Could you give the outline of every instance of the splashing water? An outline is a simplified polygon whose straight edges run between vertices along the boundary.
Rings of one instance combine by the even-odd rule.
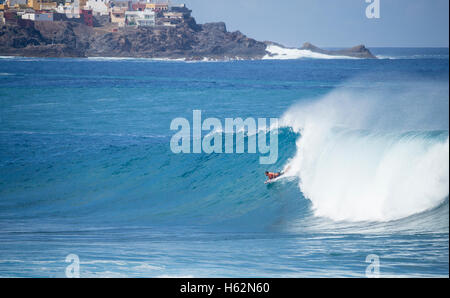
[[[295,106],[288,110],[282,118],[282,125],[290,127],[302,136],[296,142],[297,152],[287,166],[288,170],[287,175],[299,177],[299,186],[305,197],[311,200],[315,215],[330,218],[334,220],[363,221],[385,221],[397,219],[428,210],[442,203],[449,194],[449,154],[448,119],[448,87],[424,83],[405,86],[393,93],[373,92],[358,92],[340,89],[317,101]],[[435,90],[440,90],[441,94],[428,93],[431,87]]]

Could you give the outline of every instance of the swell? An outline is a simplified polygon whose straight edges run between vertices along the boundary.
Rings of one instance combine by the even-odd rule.
[[[286,226],[299,221],[307,225],[326,222],[325,226],[330,229],[339,221],[356,222],[388,222],[410,218],[416,219],[443,216],[434,209],[444,210],[448,219],[448,167],[449,163],[448,118],[448,86],[415,83],[404,88],[408,92],[393,90],[370,92],[364,90],[360,92],[336,90],[323,98],[306,101],[289,109],[280,120],[279,139],[279,157],[277,163],[268,167],[259,164],[259,154],[175,154],[170,151],[169,141],[164,138],[125,134],[121,135],[95,134],[84,135],[63,133],[49,134],[30,133],[25,131],[4,132],[0,133],[0,217],[4,219],[19,218],[73,218],[79,220],[175,224],[223,224],[227,226],[264,228]],[[269,186],[263,184],[265,170],[275,171],[283,169],[287,171],[284,179]],[[332,222],[322,221],[324,217]]]
[[[3,183],[1,203],[2,218],[68,218],[94,222],[126,222],[130,224],[198,225],[213,224],[218,226],[254,229],[283,229],[300,224],[303,228],[336,230],[336,225],[322,220],[322,205],[317,205],[316,196],[308,197],[300,174],[304,168],[296,168],[300,148],[305,136],[295,132],[290,128],[280,128],[278,133],[280,149],[278,163],[269,167],[259,165],[259,154],[193,154],[177,155],[167,150],[167,142],[143,139],[122,140],[120,144],[113,146],[101,136],[91,136],[90,142],[95,145],[92,149],[86,148],[87,139],[79,140],[80,136],[71,136],[74,143],[69,146],[74,151],[67,154],[70,158],[61,155],[37,164],[26,164],[27,171],[34,174],[16,176],[13,171]],[[388,137],[380,143],[395,149],[395,143],[424,143],[425,149],[441,144],[448,147],[448,132],[433,132],[401,135]],[[359,140],[384,139],[380,136],[361,132],[338,131],[334,140],[329,140],[329,149],[333,148],[335,143]],[[268,186],[264,185],[264,170],[281,170],[289,166],[285,179]],[[327,180],[317,182],[323,191],[326,204],[344,204],[327,191]],[[355,213],[353,218],[325,216],[334,220],[381,220],[363,213]],[[348,171],[348,167],[326,174],[334,179],[343,179]],[[428,223],[436,219],[436,211],[428,211],[429,216],[420,215],[417,219],[426,218]],[[439,205],[439,200],[431,200],[426,207],[413,213],[435,208]],[[45,146],[51,145],[59,135],[50,135],[45,141]],[[353,155],[352,151],[327,151],[340,157],[344,154]],[[84,148],[78,157],[73,155],[77,146]],[[404,209],[408,211],[409,198],[403,198]],[[439,210],[448,210],[448,203],[439,206]],[[329,163],[322,159],[324,168],[329,168]],[[26,146],[31,139],[27,135],[27,142],[21,145]],[[94,138],[103,138],[103,144]],[[324,151],[318,151],[318,155],[325,155]],[[359,222],[360,229],[367,226]],[[410,220],[404,225],[412,226]],[[45,151],[42,156],[51,156]],[[17,162],[10,166],[17,168]],[[347,183],[341,187],[350,187]],[[353,212],[362,212],[359,208]],[[16,141],[14,147],[21,143]]]
[[[0,191],[0,217],[5,218],[50,218],[61,217],[82,218],[87,220],[120,221],[136,223],[193,224],[204,224],[226,222],[229,226],[245,220],[249,226],[261,226],[261,215],[268,223],[275,217],[280,205],[276,192],[268,192],[264,184],[266,167],[259,164],[260,154],[175,154],[170,151],[169,141],[165,139],[136,137],[129,135],[113,136],[102,134],[95,135],[33,134],[15,132],[2,134],[4,142],[1,172],[3,179]],[[279,134],[280,154],[278,162],[268,170],[278,170],[295,152],[295,141],[297,134],[288,129],[282,129]],[[282,191],[295,201],[299,193],[294,184]]]

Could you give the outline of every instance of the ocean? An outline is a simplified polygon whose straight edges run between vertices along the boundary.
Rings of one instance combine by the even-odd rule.
[[[370,50],[382,59],[320,59],[304,57],[282,60],[207,62],[166,61],[146,59],[91,58],[87,59],[0,57],[0,277],[66,277],[75,259],[82,277],[449,277],[449,135],[448,130],[449,76],[449,49],[377,48]],[[192,121],[193,110],[202,110],[202,118],[277,118],[278,158],[274,165],[259,164],[259,154],[173,153],[169,145],[175,131],[170,130],[171,121],[180,116]],[[279,181],[265,186],[264,171],[284,170],[286,174]]]

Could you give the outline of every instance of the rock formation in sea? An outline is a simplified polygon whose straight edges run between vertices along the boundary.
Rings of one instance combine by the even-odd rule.
[[[300,49],[304,50],[308,50],[312,52],[317,53],[333,56],[342,56],[360,58],[376,58],[364,45],[360,45],[350,48],[346,49],[332,50],[327,50],[321,49],[315,46],[308,42],[307,42],[303,44],[303,45]]]

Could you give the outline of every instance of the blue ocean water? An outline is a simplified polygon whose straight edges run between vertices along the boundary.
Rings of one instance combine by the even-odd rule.
[[[383,59],[304,59],[280,61],[181,62],[138,59],[88,59],[0,58],[0,277],[65,277],[67,255],[75,254],[80,258],[80,277],[365,277],[368,255],[378,255],[380,277],[449,277],[448,130],[448,91],[449,49],[378,49],[372,51]],[[278,161],[273,165],[259,165],[259,154],[174,154],[170,149],[170,122],[179,116],[190,120],[194,109],[201,110],[203,118],[275,117],[280,119]],[[264,171],[284,169],[287,165],[292,174],[276,183],[264,185]]]

